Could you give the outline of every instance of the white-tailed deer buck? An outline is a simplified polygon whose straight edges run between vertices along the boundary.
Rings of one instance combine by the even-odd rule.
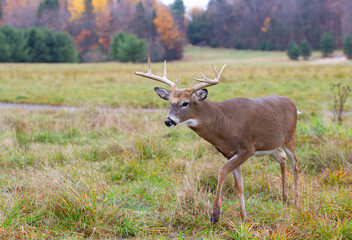
[[[169,128],[183,124],[187,125],[201,137],[216,147],[228,160],[219,172],[217,189],[213,204],[211,222],[217,223],[220,213],[220,199],[222,187],[226,176],[232,172],[235,180],[235,186],[239,199],[241,217],[242,221],[246,221],[243,180],[240,166],[252,156],[270,155],[280,163],[282,176],[282,186],[283,200],[287,202],[288,198],[286,187],[286,157],[280,147],[284,150],[292,165],[294,180],[294,202],[296,206],[298,199],[298,160],[295,153],[295,133],[297,118],[297,110],[293,101],[286,97],[280,96],[270,96],[250,99],[240,98],[235,98],[220,102],[213,102],[206,100],[208,92],[205,87],[218,84],[226,65],[223,66],[219,75],[213,64],[216,79],[208,79],[202,73],[203,79],[194,79],[200,83],[190,88],[178,89],[177,84],[167,79],[165,60],[164,77],[155,76],[151,71],[149,55],[148,57],[148,73],[135,72],[137,75],[161,82],[170,86],[171,90],[156,87],[155,91],[161,98],[170,102],[171,109],[165,121],[165,125]]]

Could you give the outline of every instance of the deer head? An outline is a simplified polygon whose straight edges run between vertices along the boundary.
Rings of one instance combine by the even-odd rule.
[[[196,83],[190,88],[178,89],[177,84],[178,78],[175,83],[167,79],[166,60],[164,62],[164,76],[160,77],[155,75],[151,72],[150,61],[150,56],[148,55],[148,73],[136,72],[136,75],[152,79],[166,84],[170,86],[171,90],[158,87],[154,88],[155,92],[164,100],[169,101],[171,108],[169,113],[165,121],[165,125],[169,128],[173,127],[178,125],[185,124],[191,127],[197,127],[197,108],[199,104],[207,98],[208,91],[203,88],[210,86],[218,84],[221,77],[226,64],[222,68],[219,75],[214,65],[212,64],[215,74],[215,79],[207,79],[203,73],[201,73],[203,77],[202,79],[194,78]],[[197,81],[202,83],[197,84]]]

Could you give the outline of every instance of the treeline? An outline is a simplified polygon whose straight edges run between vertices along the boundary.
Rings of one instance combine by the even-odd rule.
[[[80,57],[83,61],[103,61],[111,59],[111,41],[117,32],[127,32],[135,35],[140,39],[144,39],[147,45],[148,49],[154,60],[171,59],[177,59],[182,57],[182,44],[185,39],[185,28],[184,13],[185,11],[182,0],[175,0],[179,2],[170,8],[155,0],[14,0],[0,0],[0,25],[4,24],[21,29],[44,27],[50,28],[54,31],[61,31],[69,33],[74,39],[74,43],[79,53]]]
[[[271,50],[285,50],[291,41],[301,42],[303,40],[307,40],[314,49],[320,48],[320,39],[324,32],[328,32],[334,36],[336,47],[341,48],[343,41],[347,35],[352,35],[352,0],[335,1],[327,0],[268,0],[264,1],[260,0],[211,0],[206,10],[194,9],[190,12],[191,18],[187,28],[187,35],[189,40],[192,44],[207,45],[214,47],[224,47],[242,49]]]
[[[54,32],[47,28],[31,28],[24,30],[22,30],[5,25],[0,27],[0,62],[54,62],[58,63],[67,62],[78,62],[78,54],[72,38],[67,33],[61,32]]]

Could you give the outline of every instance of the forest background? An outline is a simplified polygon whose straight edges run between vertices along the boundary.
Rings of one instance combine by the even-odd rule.
[[[132,55],[137,48],[145,57],[138,56],[132,61],[146,61],[145,52],[150,52],[153,61],[169,60],[182,58],[183,46],[188,43],[195,45],[241,49],[249,49],[270,51],[277,50],[285,50],[292,39],[297,42],[307,40],[313,49],[319,49],[322,35],[327,32],[333,35],[335,45],[341,49],[344,40],[348,35],[352,35],[352,0],[270,0],[263,2],[259,0],[211,0],[205,9],[195,7],[186,11],[183,0],[175,0],[169,7],[156,0],[0,0],[0,25],[4,25],[0,30],[0,51],[3,56],[0,61],[13,62],[73,62],[78,61],[95,62],[120,59],[111,47],[115,35],[120,32],[133,34],[144,41],[137,44],[136,39],[129,40],[136,44],[128,48],[126,55]],[[50,49],[56,45],[66,45],[60,42],[68,42],[67,53],[52,53]],[[16,58],[10,45],[16,43],[17,52],[21,52],[22,56]],[[72,36],[71,40],[61,36],[52,36],[57,32],[64,32]],[[77,56],[65,57],[75,52],[77,48]],[[11,31],[6,26],[17,28]],[[27,30],[15,33],[16,29]],[[52,33],[47,29],[43,31],[42,27],[51,29]],[[34,42],[40,42],[39,46],[35,46]],[[39,49],[39,53],[35,52],[35,48]]]

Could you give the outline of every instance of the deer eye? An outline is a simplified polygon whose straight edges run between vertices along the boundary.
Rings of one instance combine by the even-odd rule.
[[[182,105],[182,107],[186,107],[190,104],[188,102],[184,102]]]

